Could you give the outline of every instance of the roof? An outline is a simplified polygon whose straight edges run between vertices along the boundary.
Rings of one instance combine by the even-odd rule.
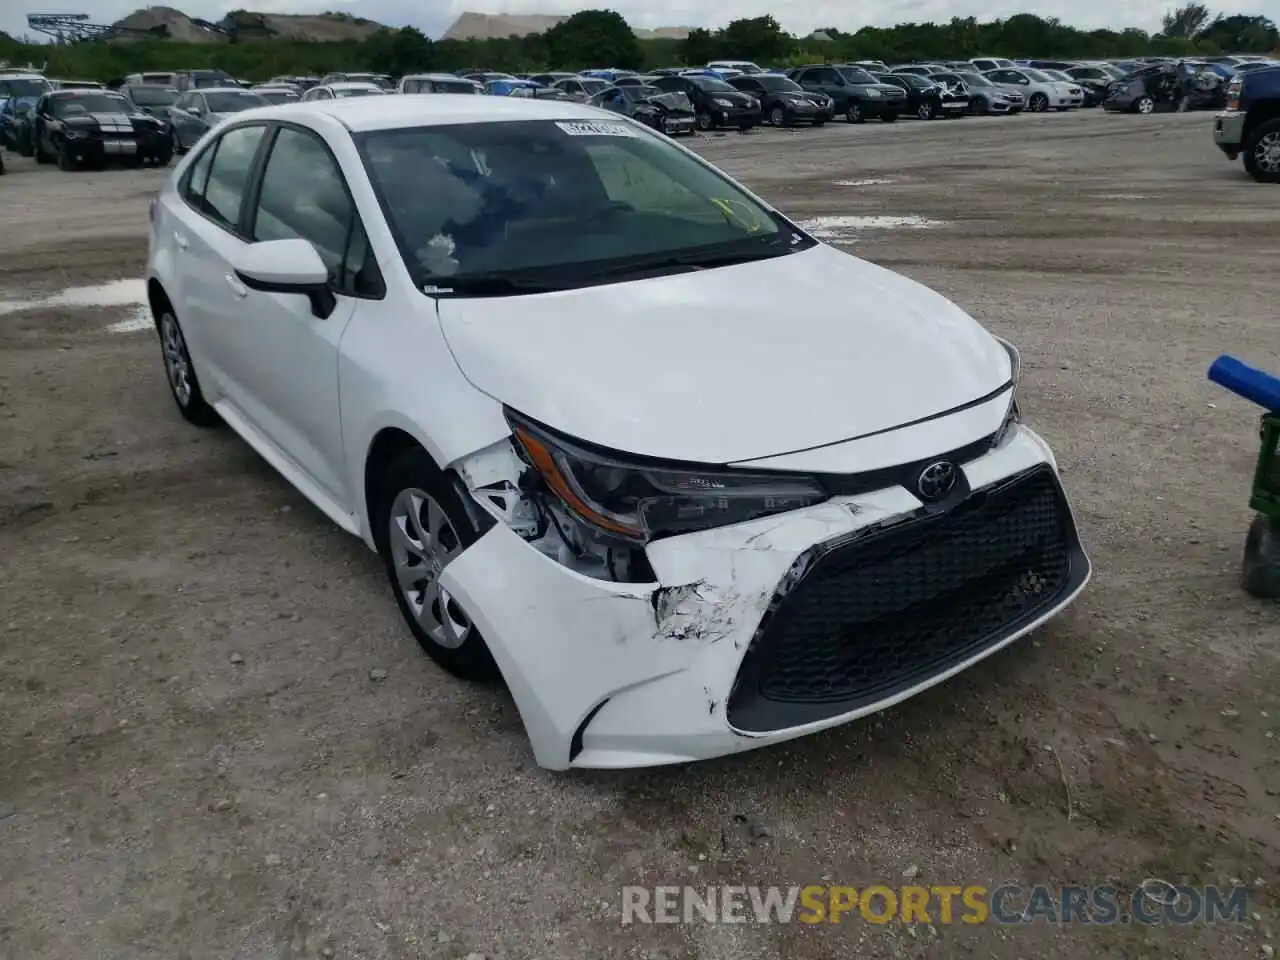
[[[194,88],[187,91],[189,93],[208,94],[213,93],[240,93],[245,94],[252,93],[252,90],[237,86],[224,86],[222,87]]]
[[[268,117],[303,121],[317,114],[330,116],[353,132],[361,132],[422,126],[532,120],[597,120],[604,116],[617,120],[617,115],[570,101],[499,97],[461,97],[446,94],[409,96],[394,96],[301,102],[246,111],[236,115],[241,119]]]
[[[436,73],[419,73],[407,74],[401,79],[422,79],[436,81],[451,81],[461,83],[471,83],[465,77],[461,77],[455,74],[435,72]]]
[[[327,84],[321,85],[335,91],[342,90],[367,90],[371,89],[382,90],[382,88],[375,83],[364,81],[335,81]]]

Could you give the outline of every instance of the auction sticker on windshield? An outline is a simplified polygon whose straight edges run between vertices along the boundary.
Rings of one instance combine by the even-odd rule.
[[[636,137],[638,133],[627,124],[614,122],[573,121],[575,122],[557,122],[556,125],[567,134],[573,136],[601,136],[624,137]]]

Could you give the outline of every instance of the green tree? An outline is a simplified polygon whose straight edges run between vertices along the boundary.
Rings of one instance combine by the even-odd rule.
[[[710,31],[702,28],[698,28],[690,31],[687,37],[681,45],[680,55],[685,64],[692,65],[701,65],[719,58],[720,47],[717,36]]]
[[[1162,35],[1167,38],[1176,38],[1193,39],[1208,26],[1212,18],[1211,12],[1206,5],[1192,2],[1166,13],[1162,19]]]
[[[1230,53],[1259,53],[1270,52],[1280,47],[1280,32],[1273,21],[1263,16],[1238,15],[1226,16],[1219,15],[1196,38],[1201,41],[1215,44],[1224,51]]]
[[[761,17],[731,21],[719,34],[718,43],[724,57],[756,61],[768,62],[787,56],[793,45],[793,39],[784,32],[773,16],[767,15]]]
[[[644,66],[644,52],[627,21],[620,14],[610,10],[587,10],[574,14],[545,33],[546,45],[552,61],[561,68],[612,67],[639,69]]]

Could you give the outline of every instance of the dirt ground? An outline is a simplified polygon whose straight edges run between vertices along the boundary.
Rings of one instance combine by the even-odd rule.
[[[107,331],[129,308],[28,309],[0,315],[0,957],[33,958],[385,958],[805,960],[832,957],[1234,958],[1263,955],[1280,927],[1280,770],[1276,608],[1249,599],[1237,585],[1258,414],[1203,377],[1219,351],[1280,370],[1280,190],[1255,184],[1213,148],[1208,115],[1112,116],[1089,113],[736,134],[703,140],[698,147],[792,216],[927,216],[937,227],[861,230],[849,250],[934,286],[1023,350],[1023,412],[1054,446],[1095,567],[1094,582],[1064,618],[975,669],[878,718],[768,750],[683,768],[563,775],[537,770],[510,700],[499,690],[464,686],[433,667],[401,624],[375,558],[319,515],[229,431],[198,432],[181,421],[168,397],[154,335]],[[1193,927],[844,924],[621,926],[623,884],[903,883],[1118,884],[1129,889],[1147,878],[1250,886],[1250,921]],[[0,188],[0,302],[142,273],[152,170],[62,174],[9,156]]]

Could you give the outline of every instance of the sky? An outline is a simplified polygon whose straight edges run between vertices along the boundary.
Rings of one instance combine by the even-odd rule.
[[[717,27],[732,19],[773,14],[790,33],[804,34],[824,25],[853,30],[866,25],[887,26],[906,21],[945,21],[954,16],[976,16],[982,21],[1022,13],[1033,13],[1086,29],[1135,26],[1150,31],[1158,30],[1163,12],[1179,4],[1179,0],[1021,0],[899,0],[881,5],[848,2],[845,13],[834,12],[834,5],[816,4],[811,0],[736,0],[729,15],[721,0],[433,0],[241,0],[171,0],[171,5],[194,17],[215,20],[237,7],[266,12],[314,12],[339,9],[393,26],[414,26],[431,37],[438,37],[461,12],[566,14],[582,8],[605,7],[618,10],[636,27],[677,26]],[[85,0],[78,6],[40,0],[0,0],[0,30],[19,37],[28,32],[25,19],[27,13],[85,12],[96,22],[111,23],[139,8],[138,0]],[[1217,12],[1277,15],[1280,0],[1236,0],[1225,5],[1209,4]]]

